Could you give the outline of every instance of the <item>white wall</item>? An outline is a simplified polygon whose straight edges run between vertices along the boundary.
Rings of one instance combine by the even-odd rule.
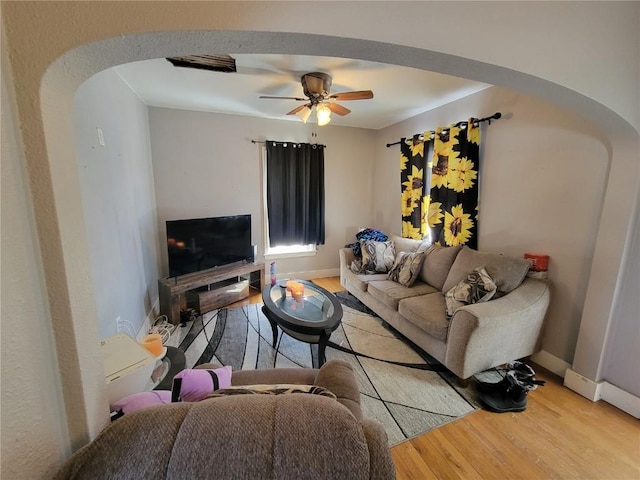
[[[622,273],[621,290],[616,307],[614,320],[612,323],[605,353],[604,372],[603,376],[606,381],[640,398],[640,294],[640,202],[636,201],[635,224],[630,240],[630,252]]]
[[[399,145],[386,149],[385,144],[428,130],[472,117],[486,117],[498,111],[503,114],[502,119],[482,126],[478,249],[521,257],[525,252],[544,253],[550,256],[549,276],[552,290],[552,300],[547,318],[543,346],[544,350],[570,363],[573,358],[587,285],[608,168],[608,156],[597,131],[589,123],[566,111],[533,97],[497,87],[493,87],[380,131],[377,153],[377,171],[374,189],[380,193],[374,205],[374,218],[380,222],[378,226],[398,232],[400,225],[398,182],[388,182],[389,178],[398,178]]]
[[[40,251],[37,243],[29,188],[18,127],[14,119],[15,106],[12,94],[12,80],[3,41],[1,76],[1,203],[1,295],[2,299],[1,336],[1,410],[2,414],[1,443],[1,464],[0,477],[8,479],[31,478],[51,478],[57,467],[70,451],[62,394],[59,387],[61,380],[55,355],[51,318],[45,298],[45,288],[40,261]]]
[[[33,368],[45,373],[57,361],[65,381],[58,385],[64,394],[70,436],[75,449],[96,435],[107,421],[104,385],[96,376],[103,366],[96,351],[97,329],[86,324],[96,314],[90,275],[90,263],[76,170],[72,104],[76,89],[96,72],[125,62],[205,50],[214,46],[221,51],[244,53],[298,53],[348,57],[423,68],[517,89],[575,110],[583,120],[593,119],[609,139],[611,164],[596,246],[574,365],[580,374],[599,381],[603,349],[618,292],[620,263],[627,260],[626,243],[615,240],[631,229],[633,196],[638,192],[638,129],[640,4],[636,2],[530,2],[525,5],[500,2],[412,2],[403,10],[394,2],[339,2],[340,16],[324,2],[3,2],[2,13],[7,39],[2,42],[11,57],[17,110],[12,119],[15,126],[20,125],[24,154],[15,159],[27,168],[33,206],[15,202],[16,212],[26,218],[35,217],[38,232],[28,236],[44,252],[39,262],[47,283],[36,302],[48,305],[57,329],[66,335],[56,335],[56,353],[39,350],[30,358]],[[7,450],[29,456],[34,450],[11,440],[30,427],[52,445],[60,439],[38,420],[39,406],[28,406],[29,420],[19,398],[2,404],[3,434],[3,464]],[[46,317],[23,310],[35,332],[51,329]],[[1,273],[24,281],[24,263]],[[16,355],[1,366],[15,371],[23,367],[22,357]],[[33,461],[16,478],[33,478],[39,468]],[[5,437],[5,418],[14,416],[24,419],[22,425],[10,425]],[[451,35],[451,23],[439,20],[448,14],[459,30],[471,34]],[[51,404],[47,418],[61,417],[62,409]]]
[[[375,132],[364,129],[326,126],[317,129],[318,137],[311,138],[313,125],[295,121],[261,119],[254,117],[198,112],[150,107],[149,114],[158,216],[163,246],[166,240],[164,226],[167,220],[251,213],[252,217],[252,243],[258,244],[258,260],[263,262],[264,240],[262,182],[260,145],[251,143],[251,139],[262,140],[294,141],[325,144],[325,204],[326,234],[325,245],[319,247],[316,256],[277,260],[277,274],[337,269],[338,263],[338,249],[352,241],[359,226],[370,223]],[[167,275],[166,249],[161,248],[163,263],[163,275]]]
[[[157,283],[159,267],[158,236],[147,108],[113,70],[106,70],[86,81],[78,90],[74,104],[75,139],[85,227],[87,235],[100,338],[105,338],[123,331],[135,337],[157,299]],[[105,146],[99,144],[97,128],[102,130]]]

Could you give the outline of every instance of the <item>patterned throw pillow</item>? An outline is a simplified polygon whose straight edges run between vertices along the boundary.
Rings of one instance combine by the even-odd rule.
[[[390,241],[381,242],[370,240],[361,241],[362,263],[362,270],[372,273],[385,273],[389,271],[394,264],[395,256],[395,250],[394,243]]]
[[[478,267],[471,272],[467,277],[445,293],[446,310],[447,317],[452,317],[456,310],[465,305],[486,302],[496,294],[497,286],[484,267]]]
[[[425,256],[425,251],[420,252],[413,252],[409,253],[405,252],[399,252],[392,267],[388,273],[388,278],[404,286],[409,287],[413,285],[420,273]]]
[[[314,394],[336,399],[336,395],[323,387],[312,385],[288,384],[259,384],[253,385],[232,386],[224,389],[217,390],[213,393],[207,396],[207,398],[214,398],[233,395],[258,394],[273,395],[278,395],[296,393]]]

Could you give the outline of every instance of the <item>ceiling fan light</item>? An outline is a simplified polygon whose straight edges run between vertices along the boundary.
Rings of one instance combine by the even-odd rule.
[[[318,126],[322,126],[327,125],[330,121],[331,112],[326,104],[321,104],[316,106],[317,122]]]
[[[302,109],[295,113],[303,122],[304,123],[306,123],[312,112],[311,107],[310,109],[307,105]]]

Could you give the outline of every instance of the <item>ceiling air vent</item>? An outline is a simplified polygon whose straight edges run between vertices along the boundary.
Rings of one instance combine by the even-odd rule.
[[[166,58],[176,67],[182,67],[207,70],[222,72],[236,72],[236,63],[235,59],[228,55],[191,55],[187,56]]]

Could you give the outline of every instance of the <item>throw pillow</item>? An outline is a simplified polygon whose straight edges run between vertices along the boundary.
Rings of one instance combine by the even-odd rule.
[[[483,266],[475,269],[463,280],[446,292],[445,297],[447,317],[452,317],[456,310],[465,305],[485,302],[491,299],[495,294],[497,290],[496,284]]]
[[[391,269],[388,273],[388,278],[406,287],[411,287],[418,277],[425,257],[425,252],[414,252],[410,253],[404,252],[399,252]]]
[[[429,240],[420,240],[401,237],[397,235],[392,235],[389,240],[394,243],[396,252],[413,252],[426,251],[430,244]]]
[[[395,257],[395,252],[394,243],[389,241],[382,242],[371,240],[361,241],[362,263],[362,269],[368,272],[382,273],[386,273],[393,265]]]
[[[358,274],[365,273],[365,269],[364,268],[361,260],[358,259],[354,259],[350,265],[350,269],[353,273]]]
[[[325,388],[313,385],[287,384],[259,384],[255,385],[250,385],[234,386],[217,390],[205,398],[215,398],[224,396],[250,394],[257,394],[276,395],[296,393],[302,393],[320,395],[336,399],[335,395]]]
[[[155,390],[153,391],[146,391],[129,395],[117,401],[110,406],[111,412],[120,412],[123,414],[127,414],[147,407],[171,403],[171,391],[165,390]]]
[[[476,251],[466,246],[463,246],[452,265],[442,290],[444,293],[464,279],[475,268],[480,267],[484,267],[496,284],[500,296],[509,293],[520,285],[524,279],[530,267],[530,263],[525,259],[490,253]]]
[[[215,369],[186,369],[176,374],[173,380],[171,401],[196,402],[202,400],[208,395],[221,388],[226,388],[231,386],[232,366],[226,366]]]

